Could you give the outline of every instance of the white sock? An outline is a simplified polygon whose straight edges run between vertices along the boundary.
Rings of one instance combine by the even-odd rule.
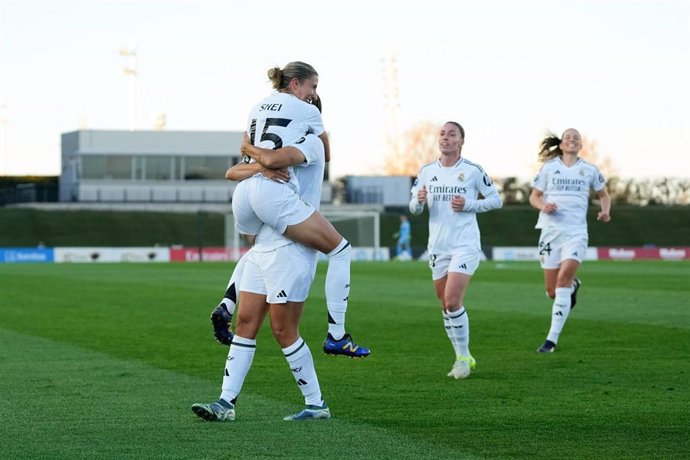
[[[334,339],[339,340],[345,335],[345,317],[348,305],[348,300],[350,288],[350,271],[351,247],[348,241],[343,238],[336,248],[327,255],[328,259],[328,267],[326,276],[325,293],[328,312],[328,331]]]
[[[246,260],[246,254],[240,258],[235,267],[228,282],[224,296],[219,305],[223,305],[232,318],[235,310],[239,291],[239,281],[241,280]]]
[[[450,342],[453,347],[456,357],[459,356],[460,351],[456,340],[451,327],[449,319],[447,309],[442,311],[444,326],[445,330]]]
[[[220,398],[233,404],[241,390],[243,383],[252,363],[256,348],[256,339],[248,339],[235,335],[229,350],[226,366],[224,372],[221,395]]]
[[[321,406],[323,402],[322,396],[311,353],[309,348],[304,340],[300,336],[295,343],[286,348],[282,349],[297,384],[305,399],[305,404],[310,405]]]
[[[219,306],[222,306],[229,313],[231,320],[235,312],[236,307],[236,298],[233,298],[228,295],[228,292],[235,289],[235,285],[233,283],[228,289],[225,294],[224,298],[220,301]]]
[[[456,353],[456,357],[470,357],[469,346],[469,317],[463,305],[460,309],[452,312],[448,311],[447,313],[451,330],[453,337],[451,340],[453,342]]]
[[[557,288],[555,291],[556,296],[552,308],[551,324],[547,339],[553,343],[557,343],[560,334],[563,328],[570,311],[571,303],[571,287],[566,287],[564,288]]]

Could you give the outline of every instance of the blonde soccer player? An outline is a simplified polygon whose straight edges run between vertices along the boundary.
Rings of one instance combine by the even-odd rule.
[[[238,232],[250,238],[254,238],[263,225],[268,225],[289,239],[324,253],[328,258],[325,291],[329,319],[328,332],[323,344],[323,351],[328,354],[360,358],[369,357],[370,349],[356,344],[345,328],[345,319],[349,300],[351,248],[350,244],[314,206],[300,198],[299,189],[310,184],[300,184],[294,172],[293,166],[303,162],[296,149],[288,167],[289,178],[284,184],[259,173],[240,182],[233,193],[232,208]],[[281,68],[276,67],[269,69],[268,76],[275,91],[253,107],[250,113],[247,128],[251,144],[264,149],[278,149],[287,145],[296,145],[309,134],[317,135],[323,142],[326,162],[330,159],[329,140],[322,121],[317,91],[318,74],[312,66],[304,62],[294,61]],[[270,168],[274,157],[245,149],[246,158],[259,162]],[[215,332],[226,326],[228,317],[222,309],[215,309],[212,317]]]

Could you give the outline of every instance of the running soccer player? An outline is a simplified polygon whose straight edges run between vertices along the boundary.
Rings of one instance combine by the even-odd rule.
[[[588,243],[587,212],[590,188],[597,193],[601,208],[596,219],[605,223],[610,221],[611,201],[605,185],[605,179],[596,166],[578,157],[582,144],[581,134],[571,127],[562,134],[562,139],[550,132],[542,141],[538,159],[544,163],[533,182],[533,187],[529,200],[531,205],[540,211],[536,227],[541,230],[539,241],[540,264],[543,270],[547,296],[555,301],[552,306],[551,325],[546,340],[536,351],[542,353],[555,352],[559,337],[570,312],[575,306],[581,281],[576,277],[577,271],[586,254]]]
[[[428,244],[429,262],[436,293],[441,305],[444,325],[455,354],[455,362],[447,375],[456,379],[466,379],[477,363],[469,351],[469,319],[464,304],[464,297],[472,276],[478,267],[482,254],[476,213],[485,212],[502,207],[502,201],[491,180],[481,167],[461,156],[465,135],[464,130],[459,123],[451,121],[441,127],[439,138],[440,159],[422,167],[411,190],[410,210],[413,215],[421,214],[426,204],[429,210],[429,237]]]

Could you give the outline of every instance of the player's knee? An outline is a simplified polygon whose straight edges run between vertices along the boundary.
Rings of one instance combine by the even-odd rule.
[[[461,299],[460,299],[456,297],[446,297],[443,301],[443,305],[445,310],[450,312],[458,310],[462,304]]]
[[[339,236],[338,240],[335,245],[331,251],[327,253],[328,258],[331,259],[335,258],[342,259],[351,258],[351,246],[349,242],[343,237]]]
[[[546,296],[551,299],[555,299],[555,289],[553,288],[548,288],[545,292]]]
[[[296,336],[294,328],[288,327],[282,324],[274,324],[272,321],[271,326],[272,332],[275,339],[281,347],[285,348],[295,342]]]
[[[236,334],[242,337],[249,338],[255,338],[258,329],[256,324],[256,320],[246,315],[242,315],[242,310],[240,309],[239,313],[236,318],[235,330]]]

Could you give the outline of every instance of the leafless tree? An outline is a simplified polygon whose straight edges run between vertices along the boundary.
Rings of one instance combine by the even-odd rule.
[[[429,163],[439,156],[438,147],[438,136],[439,128],[437,123],[427,122],[420,122],[413,126],[408,130],[403,133],[400,139],[389,139],[388,144],[391,152],[386,156],[386,162],[384,168],[384,172],[388,175],[402,175],[415,176],[423,165]]]

